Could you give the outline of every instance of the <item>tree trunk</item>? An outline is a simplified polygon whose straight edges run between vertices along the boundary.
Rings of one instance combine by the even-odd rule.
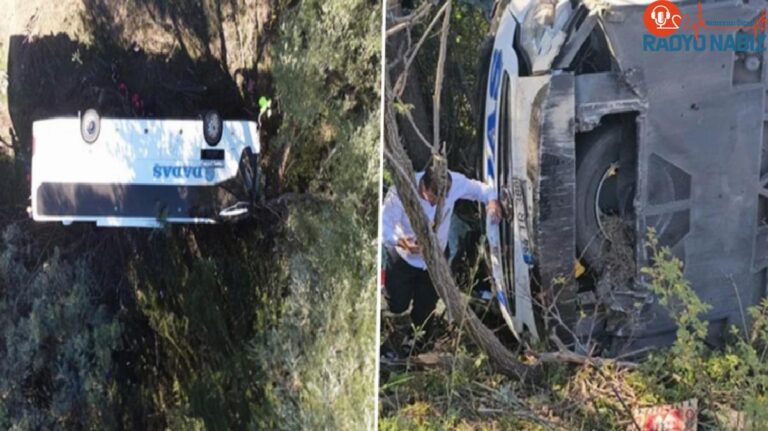
[[[402,203],[418,240],[422,247],[429,274],[438,294],[445,302],[448,321],[466,327],[471,338],[488,356],[499,371],[505,374],[523,379],[537,373],[539,368],[521,363],[514,354],[504,347],[490,329],[485,326],[467,304],[452,276],[449,265],[441,249],[435,233],[431,228],[431,224],[422,210],[416,189],[415,176],[409,157],[400,141],[398,126],[391,97],[391,89],[388,77],[385,77],[387,84],[385,111],[385,154],[392,169],[392,177]]]
[[[405,149],[410,158],[413,168],[420,171],[426,164],[430,158],[432,152],[420,140],[416,131],[407,118],[396,114],[397,126],[402,133]],[[417,73],[410,73],[401,98],[404,103],[412,105],[410,112],[415,124],[425,126],[429,124],[429,118],[421,90],[421,84]],[[387,61],[391,60],[406,46],[406,32],[404,31],[387,38],[386,45]],[[396,17],[403,16],[400,0],[387,0],[387,15]],[[391,78],[399,76],[403,69],[401,63],[389,71]],[[428,127],[422,127],[424,137],[431,143],[432,137]]]

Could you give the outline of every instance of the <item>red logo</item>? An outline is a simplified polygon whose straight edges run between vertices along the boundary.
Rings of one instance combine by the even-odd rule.
[[[681,27],[682,16],[678,7],[670,1],[664,0],[657,0],[647,6],[643,16],[644,25],[651,34],[658,37],[666,37],[672,35]]]
[[[667,412],[653,416],[649,416],[643,426],[643,431],[683,431],[687,429],[681,413],[677,410],[672,410]]]

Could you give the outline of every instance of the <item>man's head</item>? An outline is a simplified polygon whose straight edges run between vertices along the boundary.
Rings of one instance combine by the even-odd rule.
[[[437,172],[439,163],[434,163],[431,159],[425,168],[424,173],[419,183],[419,191],[422,198],[426,200],[432,205],[436,205],[438,201],[440,192],[440,185],[438,180],[440,173]],[[446,196],[451,186],[451,178],[450,174],[446,172],[447,176],[447,183],[444,187]]]

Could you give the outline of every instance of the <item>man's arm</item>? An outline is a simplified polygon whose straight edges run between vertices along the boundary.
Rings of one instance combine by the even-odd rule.
[[[404,226],[407,221],[407,216],[395,189],[391,187],[384,201],[382,212],[382,242],[385,247],[390,253],[394,253],[395,247],[399,247],[411,253],[421,253],[421,248],[413,237],[405,234]]]
[[[397,242],[401,233],[398,227],[402,222],[401,219],[404,211],[398,195],[395,188],[391,187],[388,191],[384,201],[382,212],[382,241],[386,248],[394,248],[397,244]]]
[[[455,188],[457,195],[457,199],[467,199],[487,203],[493,200],[497,200],[497,194],[495,189],[492,185],[486,184],[480,181],[470,179],[462,174],[453,172],[452,175],[452,183],[451,190]]]
[[[452,183],[451,190],[456,190],[457,195],[457,199],[467,199],[482,202],[486,204],[487,214],[493,223],[498,223],[501,219],[501,208],[498,202],[497,193],[496,189],[492,185],[484,183],[480,181],[470,179],[459,173],[452,173]]]

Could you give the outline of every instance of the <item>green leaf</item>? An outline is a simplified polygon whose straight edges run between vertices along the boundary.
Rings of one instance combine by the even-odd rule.
[[[265,111],[271,107],[271,101],[268,97],[261,96],[258,102],[260,109],[260,113],[264,113]]]
[[[394,104],[395,111],[400,114],[404,114],[410,111],[414,108],[413,104],[406,103],[399,101],[395,101]]]

